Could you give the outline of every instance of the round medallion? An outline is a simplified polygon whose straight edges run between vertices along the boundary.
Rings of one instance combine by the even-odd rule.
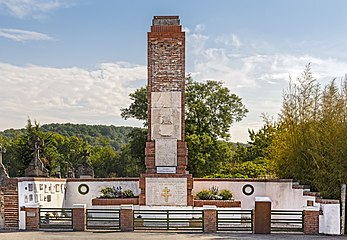
[[[248,196],[253,194],[254,192],[254,187],[252,185],[248,184],[247,184],[243,186],[242,191],[244,194]]]
[[[83,195],[86,195],[89,191],[89,186],[86,184],[80,184],[78,188],[78,192]]]

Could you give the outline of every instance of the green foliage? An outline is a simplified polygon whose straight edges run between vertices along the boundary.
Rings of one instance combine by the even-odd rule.
[[[226,189],[224,189],[219,192],[219,196],[223,197],[222,198],[222,200],[229,200],[233,198],[233,193],[230,191]]]
[[[322,89],[319,84],[313,77],[311,72],[310,65],[308,65],[302,75],[302,77],[297,79],[296,83],[291,82],[288,89],[284,94],[280,118],[278,121],[278,130],[269,149],[271,158],[278,176],[284,178],[293,178],[301,181],[302,183],[311,185],[313,189],[321,192],[322,196],[332,198],[339,198],[340,183],[347,183],[347,164],[346,166],[347,153],[346,149],[347,141],[347,75],[342,82],[342,86],[338,87],[334,80]]]
[[[209,80],[205,82],[195,82],[189,75],[186,80],[185,102],[186,106],[185,112],[186,134],[189,135],[193,134],[200,135],[206,134],[216,139],[219,138],[228,139],[230,135],[229,132],[232,123],[243,120],[242,119],[248,111],[242,103],[241,98],[234,94],[232,94],[228,88],[223,86],[223,82]]]
[[[133,191],[129,189],[127,189],[123,191],[121,187],[119,186],[117,187],[105,187],[100,190],[101,194],[100,198],[130,198],[135,197]]]
[[[230,191],[226,189],[219,191],[217,187],[213,186],[208,190],[202,190],[196,194],[195,199],[202,200],[229,200],[233,198],[233,193]]]
[[[129,107],[130,108],[121,108],[121,115],[124,119],[133,118],[144,121],[144,126],[147,126],[148,114],[148,98],[147,87],[142,87],[129,94],[131,100],[133,101]]]

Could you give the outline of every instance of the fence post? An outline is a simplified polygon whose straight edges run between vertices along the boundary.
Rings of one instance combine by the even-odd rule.
[[[72,213],[72,217],[73,231],[85,231],[86,221],[86,204],[73,204]]]
[[[311,210],[305,210],[303,211],[304,219],[304,234],[319,234],[319,211]]]
[[[345,234],[345,224],[346,208],[345,210],[346,204],[346,184],[342,184],[341,187],[341,226],[340,234],[343,235]]]
[[[217,207],[213,205],[204,205],[203,208],[203,231],[206,232],[216,232],[217,230]]]
[[[271,232],[271,199],[268,197],[256,197],[255,200],[255,214],[254,218],[255,228],[254,234],[270,234]]]
[[[125,232],[129,232],[134,231],[133,220],[133,205],[121,205],[120,208],[120,230]]]
[[[39,228],[39,224],[40,218],[39,213],[39,209],[35,207],[23,207],[21,210],[25,211],[25,230],[38,230]]]

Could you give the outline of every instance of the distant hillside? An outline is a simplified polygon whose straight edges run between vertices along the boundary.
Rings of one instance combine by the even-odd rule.
[[[127,135],[135,128],[131,127],[122,127],[99,125],[73,124],[69,123],[60,124],[56,123],[41,125],[41,130],[45,132],[52,132],[61,134],[61,135],[70,137],[72,136],[76,136],[81,138],[93,146],[100,145],[108,141],[116,150],[120,149],[122,145],[127,143],[128,139]],[[0,136],[4,136],[9,138],[13,138],[19,134],[24,133],[25,129],[10,129],[0,132]]]

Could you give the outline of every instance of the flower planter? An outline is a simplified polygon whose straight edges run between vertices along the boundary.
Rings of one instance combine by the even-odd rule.
[[[139,203],[139,198],[137,197],[133,198],[98,198],[92,199],[92,205],[116,205],[129,204],[138,205]]]
[[[227,208],[236,207],[240,208],[241,206],[241,201],[227,200],[194,200],[194,207],[203,207],[203,205],[214,205],[217,207],[223,207]]]

